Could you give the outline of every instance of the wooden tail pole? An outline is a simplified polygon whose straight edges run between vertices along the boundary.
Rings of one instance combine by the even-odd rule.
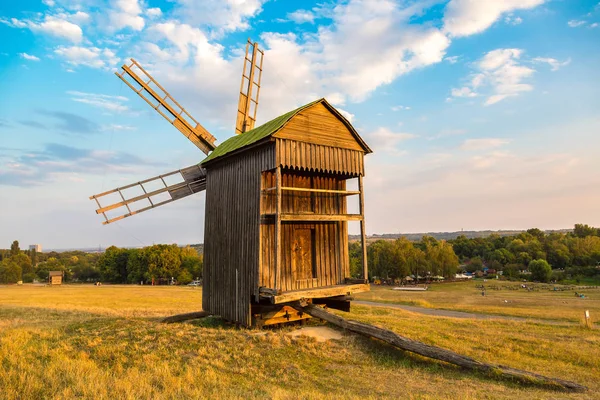
[[[198,311],[200,312],[195,312],[175,315],[164,318],[164,319],[160,322],[169,324],[172,323],[183,322],[189,320],[196,319],[200,319],[212,315],[205,311]]]
[[[376,338],[403,350],[409,351],[426,357],[439,360],[472,370],[480,371],[514,379],[526,383],[531,383],[557,387],[564,390],[576,392],[585,392],[587,388],[576,383],[560,379],[547,377],[537,374],[504,366],[484,363],[463,355],[438,347],[430,345],[401,336],[392,331],[359,322],[348,320],[328,312],[322,308],[311,304],[294,303],[294,308],[300,311],[321,319],[347,330],[366,336]]]

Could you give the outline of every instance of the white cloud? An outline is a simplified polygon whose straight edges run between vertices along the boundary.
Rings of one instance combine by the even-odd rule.
[[[66,20],[50,16],[46,16],[44,21],[38,24],[30,22],[29,25],[31,30],[39,31],[61,38],[67,39],[74,43],[78,43],[82,41],[83,34],[81,28],[77,25]]]
[[[531,91],[533,86],[522,81],[531,76],[536,71],[531,68],[519,64],[519,60],[523,52],[521,49],[497,49],[487,53],[482,59],[475,63],[475,73],[471,75],[469,84],[459,89],[452,89],[452,97],[473,97],[478,94],[474,91],[479,89],[480,94],[483,89],[489,89],[491,91],[484,105],[492,105],[508,97],[515,96],[522,92]]]
[[[586,24],[586,21],[578,20],[569,20],[568,22],[568,26],[573,27],[578,27]]]
[[[267,0],[175,0],[176,4],[175,14],[182,22],[193,26],[206,27],[210,28],[213,33],[218,36],[226,32],[241,31],[247,30],[250,27],[249,22],[251,18],[257,15],[261,12],[263,3]]]
[[[409,106],[405,106],[399,105],[397,106],[392,106],[391,109],[392,111],[409,110],[412,108]]]
[[[89,22],[90,18],[90,16],[87,12],[78,11],[74,14],[68,15],[66,19],[70,20],[71,21],[76,24],[81,25]]]
[[[401,142],[418,137],[417,135],[409,133],[399,132],[394,132],[385,127],[381,127],[376,130],[365,135],[365,139],[372,147],[376,151],[385,152],[397,155],[401,155],[407,153],[404,151],[400,151],[397,147]]]
[[[459,56],[448,56],[450,57],[445,57],[444,60],[445,61],[449,62],[451,64],[456,64],[458,62],[459,58]]]
[[[53,7],[55,5],[55,1],[53,0],[42,0],[42,3],[50,7]]]
[[[161,16],[162,16],[162,11],[160,8],[156,7],[154,8],[150,8],[146,10],[146,15],[151,18],[157,18]]]
[[[488,150],[494,148],[500,147],[509,143],[510,143],[510,140],[497,138],[483,138],[479,139],[468,139],[464,141],[460,147],[461,150],[470,151],[475,151]]]
[[[113,8],[108,14],[110,28],[117,31],[128,27],[136,31],[140,31],[144,28],[145,24],[144,18],[141,16],[142,10],[137,0],[112,0],[111,4]]]
[[[83,35],[81,28],[77,25],[64,19],[71,16],[66,14],[61,14],[60,16],[46,15],[44,19],[36,21],[26,20],[19,20],[15,18],[8,19],[0,18],[0,22],[11,27],[21,29],[28,28],[32,31],[50,35],[59,38],[66,39],[74,43],[78,43],[82,41]]]
[[[446,7],[444,18],[444,31],[454,37],[468,36],[474,34],[482,32],[488,28],[504,14],[517,10],[531,9],[544,3],[546,0],[495,0],[491,1],[471,0],[451,0]]]
[[[292,21],[299,24],[308,23],[314,23],[315,16],[313,12],[305,10],[297,10],[295,11],[287,14],[287,18]]]
[[[591,28],[595,28],[599,26],[600,26],[599,23],[593,23],[588,26]]]
[[[102,49],[95,47],[72,46],[68,47],[60,46],[54,50],[54,53],[64,59],[69,64],[75,66],[87,66],[93,68],[107,68],[115,66],[120,61],[112,50],[106,48]]]
[[[451,92],[452,96],[455,97],[476,97],[478,93],[473,92],[469,87],[463,87],[461,88],[453,88]]]
[[[115,124],[109,124],[111,125],[106,125],[101,127],[101,130],[106,131],[133,131],[138,129],[134,126]]]
[[[518,25],[522,23],[523,22],[522,18],[518,17],[514,17],[513,15],[509,15],[505,17],[505,23],[512,25]]]
[[[468,130],[462,129],[443,129],[436,135],[431,136],[427,137],[427,140],[434,140],[442,138],[447,137],[462,135],[466,134]]]
[[[20,57],[27,60],[32,61],[40,61],[40,58],[37,57],[33,55],[30,55],[26,53],[19,53]]]
[[[336,110],[339,112],[351,123],[354,121],[355,115],[345,110],[338,107],[336,107]]]
[[[86,104],[113,112],[118,112],[118,113],[130,111],[129,107],[123,103],[129,100],[127,97],[121,96],[117,96],[93,93],[74,91],[67,91],[73,101]],[[113,130],[118,125],[110,125]]]
[[[532,61],[540,63],[546,63],[550,65],[552,71],[556,71],[562,67],[570,64],[571,60],[570,58],[563,62],[561,62],[553,58],[535,57]]]

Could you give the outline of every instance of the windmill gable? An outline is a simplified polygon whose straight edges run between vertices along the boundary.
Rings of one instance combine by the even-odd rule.
[[[295,115],[277,132],[272,136],[276,138],[293,140],[301,142],[360,151],[365,151],[363,146],[349,127],[349,124],[344,123],[330,108],[320,102],[304,109]]]
[[[372,152],[349,122],[332,106],[324,99],[319,99],[280,116],[252,130],[230,138],[221,144],[205,159],[201,162],[202,166],[240,153],[260,144],[277,141],[277,152],[286,151],[286,147],[293,148],[300,144],[298,150],[309,155],[313,161],[320,158],[326,160],[319,155],[327,155],[323,148],[334,148],[338,150],[343,150],[360,152],[360,157]],[[329,157],[331,162],[324,161],[329,165],[335,157],[341,162],[349,161],[353,157],[359,156],[343,152]],[[333,171],[333,167],[319,168],[315,166],[289,164],[282,160],[284,166]],[[310,145],[314,147],[304,149],[302,148]]]

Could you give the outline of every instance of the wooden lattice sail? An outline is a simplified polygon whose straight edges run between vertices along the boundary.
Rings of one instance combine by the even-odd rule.
[[[108,224],[139,213],[171,202],[205,190],[206,186],[206,171],[198,165],[194,165],[186,168],[174,171],[141,181],[117,188],[98,194],[92,196],[89,198],[95,200],[98,206],[96,213],[104,216],[105,220],[102,224]],[[105,206],[101,206],[101,200],[111,195],[118,195],[117,201]],[[113,217],[109,217],[106,213],[115,210],[121,213],[117,216]],[[136,189],[143,194],[131,195],[127,195]],[[179,181],[168,185],[166,179],[172,180],[174,178]],[[159,189],[147,189],[158,184]],[[138,206],[142,204],[141,208],[133,208]]]
[[[256,42],[252,43],[250,39],[248,39],[242,74],[235,131],[237,135],[253,129],[255,124],[260,90],[264,52],[260,50]]]
[[[131,64],[122,66],[122,72],[115,72],[116,75],[166,119],[170,122],[185,136],[201,150],[206,154],[215,149],[215,137],[211,134],[197,121],[135,60],[131,59]]]

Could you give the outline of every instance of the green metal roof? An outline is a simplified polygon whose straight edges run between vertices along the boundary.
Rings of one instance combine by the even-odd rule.
[[[325,99],[319,99],[314,101],[282,115],[262,125],[251,130],[232,137],[228,139],[221,144],[217,146],[215,150],[206,158],[200,163],[203,164],[207,162],[259,141],[274,134],[280,129],[294,116],[301,111],[315,104],[320,102]]]

